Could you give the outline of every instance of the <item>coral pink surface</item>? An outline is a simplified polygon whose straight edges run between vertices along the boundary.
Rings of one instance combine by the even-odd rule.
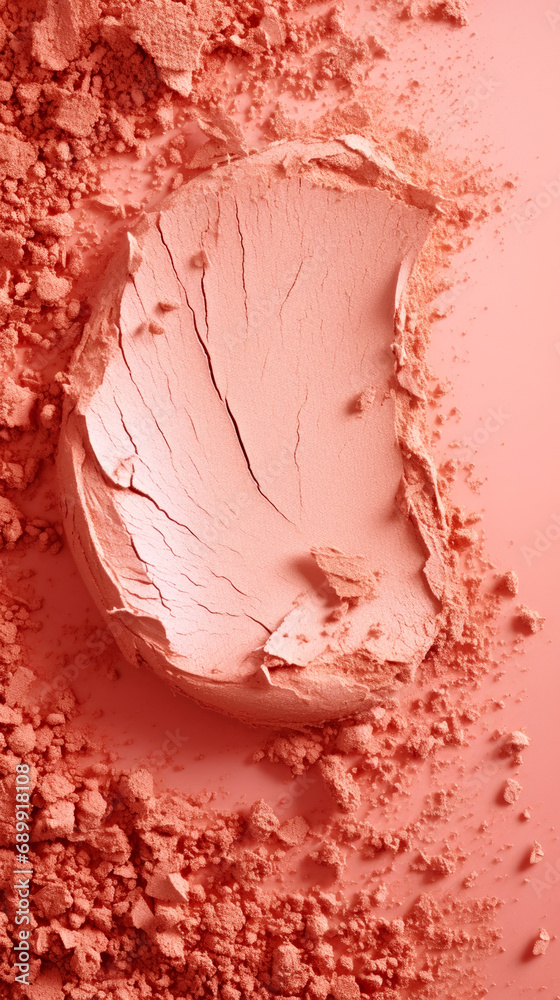
[[[176,1],[8,3],[0,7],[0,310],[2,314],[0,421],[1,632],[0,995],[45,1000],[185,1000],[189,997],[424,1000],[558,996],[558,885],[557,595],[560,528],[555,460],[560,362],[555,288],[560,186],[554,118],[560,12],[540,5],[522,8],[455,1],[358,5],[194,3]]]

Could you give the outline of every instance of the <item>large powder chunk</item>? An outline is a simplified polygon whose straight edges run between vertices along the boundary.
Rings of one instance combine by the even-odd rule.
[[[192,73],[197,67],[202,37],[196,30],[196,22],[189,8],[171,0],[144,0],[129,13],[126,22],[131,26],[131,39],[138,44],[153,58],[163,82],[187,98],[192,88]]]
[[[12,135],[6,134],[0,134],[0,180],[7,178],[20,179],[26,176],[28,170],[37,161],[37,152],[32,144]]]
[[[32,56],[43,68],[55,71],[65,70],[70,62],[79,55],[82,42],[86,33],[97,21],[100,11],[99,0],[47,0],[44,17],[32,25]]]
[[[146,661],[173,684],[205,704],[252,721],[303,723],[351,714],[378,693],[407,679],[434,640],[439,605],[423,573],[438,525],[423,539],[410,515],[421,485],[415,472],[414,496],[408,499],[406,465],[397,443],[398,399],[393,344],[397,298],[429,227],[429,213],[352,179],[352,173],[373,174],[374,153],[334,143],[285,144],[194,180],[137,230],[107,274],[88,336],[75,365],[60,460],[63,488],[74,499],[66,527],[84,575],[128,658]],[[365,411],[355,403],[372,388],[374,402]],[[425,493],[424,523],[432,500]]]

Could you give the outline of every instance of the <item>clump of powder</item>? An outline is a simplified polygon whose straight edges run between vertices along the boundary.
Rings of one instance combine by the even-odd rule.
[[[545,619],[535,611],[524,605],[520,605],[517,610],[515,621],[520,630],[528,634],[534,634],[543,629]]]

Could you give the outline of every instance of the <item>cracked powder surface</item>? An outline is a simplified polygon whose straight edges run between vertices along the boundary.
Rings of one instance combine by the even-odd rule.
[[[430,210],[389,195],[367,180],[380,174],[373,149],[349,136],[345,141],[278,144],[269,151],[199,177],[141,223],[107,273],[89,329],[74,365],[59,465],[66,499],[68,533],[83,574],[128,658],[145,661],[199,702],[249,721],[303,724],[349,714],[371,703],[372,695],[409,679],[436,637],[444,568],[437,551],[437,510],[430,511],[430,531],[423,531],[413,517],[414,499],[398,439],[399,399],[394,352],[395,314],[409,273],[430,227]],[[334,550],[342,567],[360,561],[360,572],[377,585],[356,588],[355,570],[335,587],[315,552]],[[355,402],[373,388],[376,402],[363,414]]]

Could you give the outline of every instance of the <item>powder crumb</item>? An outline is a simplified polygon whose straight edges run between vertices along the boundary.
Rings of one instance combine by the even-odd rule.
[[[309,980],[310,971],[308,966],[302,962],[301,952],[292,944],[284,944],[275,948],[272,957],[272,965],[270,983],[272,990],[285,996],[293,996],[303,991]]]
[[[517,595],[519,590],[519,580],[517,575],[512,569],[497,577],[496,586],[496,590],[501,594],[512,597]]]
[[[173,873],[155,873],[147,879],[145,890],[147,895],[159,900],[177,903],[187,902],[189,898],[189,884],[179,872]]]
[[[23,758],[27,757],[33,750],[35,746],[35,733],[32,725],[28,723],[14,728],[7,738],[8,745],[14,753]]]
[[[279,840],[290,847],[301,846],[304,842],[310,830],[310,826],[302,816],[295,816],[285,821],[276,831]]]
[[[530,738],[522,731],[518,730],[516,731],[512,731],[507,738],[505,745],[506,752],[513,754],[517,753],[526,748],[530,745]]]
[[[531,850],[529,860],[530,864],[534,865],[539,863],[543,860],[545,855],[542,846],[536,841],[535,841]]]
[[[518,628],[527,634],[534,634],[540,631],[544,627],[545,618],[524,605],[520,605],[517,610],[517,614],[514,620]]]
[[[52,115],[52,122],[61,129],[78,138],[84,138],[90,136],[95,125],[101,114],[100,102],[94,97],[85,93],[74,92],[61,97],[55,110]]]
[[[319,739],[311,735],[295,733],[275,737],[266,745],[265,753],[271,763],[283,763],[290,767],[294,776],[301,774],[310,766],[318,760],[322,752],[322,746]]]
[[[252,805],[247,821],[248,831],[255,840],[266,840],[274,833],[276,833],[280,825],[279,820],[270,805],[261,799]]]
[[[336,593],[340,599],[355,602],[362,600],[370,600],[375,597],[377,589],[377,578],[367,570],[367,560],[362,556],[351,556],[345,555],[336,548],[311,548],[311,553],[326,577],[329,585]]]
[[[361,393],[360,393],[355,402],[355,412],[360,416],[362,416],[372,408],[376,399],[376,391],[374,387],[370,387]]]
[[[136,274],[142,263],[143,257],[138,242],[131,232],[127,232],[128,250],[128,270],[130,275]]]
[[[519,765],[523,763],[522,751],[529,747],[530,743],[529,737],[522,731],[514,731],[506,737],[502,747],[502,753],[512,758],[515,763]]]
[[[522,786],[514,779],[508,779],[505,783],[502,794],[503,800],[509,804],[514,804],[518,799],[522,790]]]
[[[532,953],[535,956],[540,956],[545,954],[549,945],[551,939],[549,934],[544,928],[540,928],[538,936],[533,946]]]
[[[0,181],[8,178],[20,180],[26,176],[30,168],[37,160],[37,152],[34,146],[18,136],[3,132],[0,136]]]
[[[70,836],[74,829],[74,804],[66,800],[59,800],[39,811],[34,830],[34,837],[38,840],[52,840]]]
[[[326,755],[321,758],[318,765],[319,770],[324,781],[339,808],[346,812],[354,811],[359,806],[361,799],[360,790],[358,785],[340,757],[336,755]]]
[[[468,10],[468,5],[467,0],[437,0],[428,4],[427,16],[434,20],[442,20],[447,21],[456,26],[467,26],[469,22],[467,14]]]
[[[358,753],[362,754],[371,752],[373,741],[373,728],[371,724],[367,723],[352,725],[342,728],[338,735],[336,745],[338,749],[345,753]]]
[[[0,424],[10,428],[20,427],[24,428],[29,427],[31,420],[31,414],[38,396],[28,387],[19,385],[9,376],[5,376],[0,392]]]
[[[38,277],[36,285],[36,290],[40,299],[49,303],[58,303],[68,295],[71,289],[71,282],[66,278],[57,276],[51,269],[44,269]]]

